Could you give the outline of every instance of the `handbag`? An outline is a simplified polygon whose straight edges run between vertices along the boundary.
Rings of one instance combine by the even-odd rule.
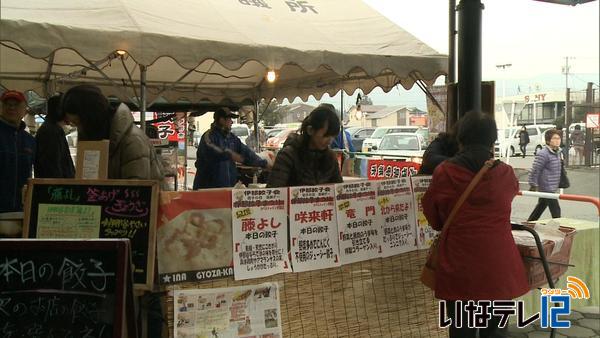
[[[558,187],[561,188],[569,188],[570,186],[570,182],[569,180],[564,166],[564,162],[561,159],[561,169],[559,185]]]
[[[497,160],[490,160],[492,159],[486,161],[483,166],[471,181],[454,206],[444,224],[440,233],[434,240],[429,250],[427,260],[421,272],[420,280],[424,285],[433,290],[435,290],[435,271],[438,263],[439,245],[440,238],[444,237],[450,224],[461,206],[484,175],[490,168],[494,166]]]

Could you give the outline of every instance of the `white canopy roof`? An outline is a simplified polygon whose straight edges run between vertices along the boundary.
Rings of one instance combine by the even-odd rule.
[[[0,17],[0,85],[8,89],[33,90],[44,96],[46,88],[52,92],[65,90],[72,85],[84,82],[99,85],[106,94],[127,100],[140,94],[140,65],[147,66],[146,81],[149,102],[160,96],[172,101],[183,99],[196,102],[207,99],[217,103],[227,98],[236,102],[261,98],[293,99],[299,97],[305,100],[312,94],[318,99],[325,93],[333,95],[342,87],[348,94],[359,88],[368,93],[378,85],[388,92],[398,83],[408,90],[417,78],[430,84],[447,70],[447,57],[440,54],[359,0],[318,0],[296,1],[274,0],[106,0],[68,1],[1,0]],[[277,70],[278,78],[272,85],[264,79],[269,69]],[[123,56],[115,51],[126,51]]]

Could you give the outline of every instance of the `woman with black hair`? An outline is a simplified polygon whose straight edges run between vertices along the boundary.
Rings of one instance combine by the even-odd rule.
[[[95,141],[107,139],[110,141],[109,148],[109,157],[108,178],[113,179],[132,179],[157,180],[162,183],[164,177],[162,167],[148,138],[143,131],[134,124],[133,116],[127,106],[122,104],[115,110],[97,87],[89,85],[79,85],[68,90],[64,95],[62,102],[62,109],[68,120],[78,127],[78,139],[84,141]]]
[[[343,181],[335,154],[329,147],[335,137],[339,134],[340,122],[333,106],[328,104],[322,104],[313,110],[303,121],[299,135],[290,135],[283,148],[278,154],[268,180],[267,187],[282,187],[339,183]]]
[[[75,169],[63,128],[66,123],[64,114],[60,109],[60,105],[61,95],[56,95],[49,98],[47,102],[47,114],[44,122],[35,135],[36,143],[36,156],[34,166],[35,178],[75,178]]]
[[[468,326],[467,302],[471,301],[480,306],[487,306],[488,314],[493,313],[494,307],[489,301],[510,300],[528,292],[529,288],[522,259],[512,236],[510,220],[512,201],[520,189],[513,168],[499,161],[493,161],[493,147],[497,137],[496,123],[491,115],[471,111],[461,118],[457,128],[458,154],[438,165],[434,171],[431,183],[422,200],[423,212],[432,228],[442,232],[438,242],[438,254],[435,272],[435,297],[444,300],[449,318],[453,319],[449,331],[449,337],[506,337],[506,327],[500,329],[500,316],[491,316],[483,327]],[[485,164],[489,169],[483,172],[473,189],[456,211],[452,211],[464,192]],[[449,217],[449,224],[445,224]]]

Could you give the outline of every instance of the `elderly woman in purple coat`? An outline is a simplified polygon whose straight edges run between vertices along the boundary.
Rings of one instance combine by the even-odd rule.
[[[529,177],[530,190],[551,193],[555,193],[559,186],[561,171],[561,158],[560,154],[561,132],[555,129],[551,129],[546,132],[545,139],[547,146],[537,152]],[[561,210],[557,199],[539,198],[538,203],[527,220],[532,221],[538,220],[546,208],[548,207],[553,218],[561,218]]]

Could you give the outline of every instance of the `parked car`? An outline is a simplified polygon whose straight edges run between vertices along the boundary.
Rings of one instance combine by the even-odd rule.
[[[424,148],[426,147],[429,135],[429,129],[417,126],[387,126],[385,127],[378,127],[369,138],[365,139],[362,145],[362,152],[368,152],[372,150],[374,146],[379,146],[382,139],[386,134],[399,133],[416,133],[420,135],[421,147]]]
[[[264,147],[270,150],[278,150],[282,148],[288,136],[292,133],[296,131],[296,129],[285,129],[280,131],[277,135],[268,139]]]
[[[496,157],[506,156],[506,152],[510,147],[512,140],[513,135],[514,137],[515,130],[519,130],[519,128],[514,127],[508,128],[498,129],[498,138],[495,143],[494,149]],[[514,148],[513,153],[509,152],[508,155],[510,156],[514,156]]]
[[[265,130],[266,136],[267,141],[270,138],[275,136],[280,132],[286,128],[273,128],[271,129],[267,129]]]
[[[250,134],[250,128],[245,124],[233,124],[231,128],[231,132],[238,137],[239,137],[242,142],[242,143],[246,144],[246,140]]]
[[[364,140],[372,135],[376,128],[372,127],[348,127],[350,128],[345,128],[351,136],[351,141],[355,151],[361,151]]]
[[[546,145],[545,138],[545,132],[550,129],[556,128],[556,125],[546,124],[540,124],[538,125],[525,125],[526,129],[529,135],[530,141],[526,148],[526,153],[534,155]],[[498,143],[498,152],[502,155],[507,149],[510,157],[521,153],[519,142],[520,141],[519,132],[523,127],[515,127],[511,132],[512,134],[504,144]],[[508,146],[508,149],[504,148]]]
[[[414,162],[421,163],[425,148],[421,146],[423,144],[421,135],[414,133],[392,133],[384,136],[381,141],[379,146],[373,146],[371,153],[374,154],[391,155],[405,158]]]

